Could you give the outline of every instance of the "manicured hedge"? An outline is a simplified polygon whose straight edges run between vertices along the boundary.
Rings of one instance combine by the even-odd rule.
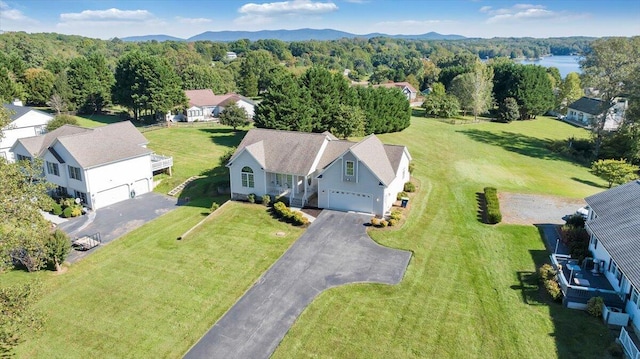
[[[501,222],[502,216],[500,211],[499,202],[497,194],[497,189],[493,187],[485,187],[484,192],[486,204],[486,208],[487,212],[486,211],[487,222],[490,224],[496,224]]]
[[[309,223],[309,220],[305,217],[304,217],[302,213],[297,211],[293,211],[289,208],[282,202],[276,202],[273,207],[273,210],[277,217],[283,219],[287,222],[291,223],[295,225],[305,225]]]

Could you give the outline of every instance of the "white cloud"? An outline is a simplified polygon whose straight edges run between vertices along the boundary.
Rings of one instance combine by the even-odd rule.
[[[59,15],[62,22],[83,21],[139,21],[151,19],[153,16],[148,10],[122,10],[114,8],[104,10],[85,10],[79,13],[63,13]]]
[[[33,24],[37,23],[36,20],[28,17],[21,11],[15,8],[12,8],[10,5],[3,1],[0,1],[0,28],[4,27],[12,24],[5,24],[8,23],[19,22],[23,23],[27,22]]]
[[[522,4],[516,4],[509,8],[505,8],[495,9],[489,6],[484,6],[479,9],[479,11],[490,16],[486,21],[488,23],[492,23],[515,20],[544,19],[556,18],[561,14],[547,9],[544,5]]]
[[[211,19],[205,18],[186,18],[178,16],[177,15],[176,19],[179,23],[186,24],[198,24],[211,23],[212,21]]]
[[[296,0],[292,1],[288,1],[267,3],[261,4],[249,3],[244,5],[238,9],[238,12],[246,16],[267,16],[288,15],[301,14],[306,15],[319,14],[331,12],[338,10],[338,6],[331,2],[316,2],[308,0]]]

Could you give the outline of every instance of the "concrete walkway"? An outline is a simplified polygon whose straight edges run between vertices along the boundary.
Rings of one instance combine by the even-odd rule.
[[[364,224],[369,221],[370,215],[364,215],[324,210],[309,228],[292,246],[203,337],[185,356],[185,358],[250,358],[254,359],[269,358],[296,319],[318,294],[329,288],[349,283],[363,282],[393,284],[400,282],[411,257],[411,252],[387,248],[379,245],[368,237]]]

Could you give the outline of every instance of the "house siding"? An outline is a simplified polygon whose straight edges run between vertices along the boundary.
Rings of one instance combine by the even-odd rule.
[[[237,156],[229,168],[230,173],[231,193],[233,199],[246,199],[246,196],[253,193],[257,196],[262,196],[267,194],[266,181],[266,173],[260,164],[246,151]],[[246,166],[250,167],[253,171],[254,177],[254,187],[252,188],[242,186],[242,169]]]
[[[131,197],[131,192],[135,190],[135,196],[150,192],[153,186],[153,179],[150,155],[142,156],[83,170],[83,180],[87,185],[87,195],[93,209],[104,207],[104,203],[100,203],[100,193],[114,188],[125,187],[127,196],[123,196],[120,200],[125,200]],[[70,182],[79,182],[71,179]]]
[[[396,176],[392,182],[385,191],[385,196],[384,194],[385,201],[384,208],[388,211],[392,206],[396,199],[398,193],[404,191],[404,184],[410,180],[410,175],[408,169],[410,161],[408,157],[405,152],[402,156],[396,175]]]
[[[19,118],[12,122],[8,127],[3,129],[4,137],[0,141],[0,157],[6,158],[9,162],[13,162],[15,158],[14,153],[10,152],[11,147],[13,146],[18,139],[30,137],[39,135],[43,133],[44,129],[48,123],[53,117],[47,114],[36,111],[29,111]]]
[[[621,281],[619,281],[611,270],[612,266],[611,262],[612,258],[604,246],[598,240],[592,233],[589,245],[589,249],[595,259],[603,261],[601,271],[614,289],[616,291],[627,294],[625,306],[625,310],[629,315],[634,326],[640,329],[640,303],[635,303],[631,301],[632,286],[623,273]],[[640,292],[640,287],[635,289]]]
[[[373,214],[380,216],[384,215],[385,211],[385,188],[379,184],[380,182],[366,166],[359,161],[355,162],[356,172],[356,181],[343,181],[343,168],[345,161],[343,158],[339,158],[326,168],[322,175],[318,180],[318,206],[321,208],[332,208],[329,199],[331,189],[366,194],[371,194],[373,199]],[[356,158],[350,156],[350,151],[342,157],[351,160]]]

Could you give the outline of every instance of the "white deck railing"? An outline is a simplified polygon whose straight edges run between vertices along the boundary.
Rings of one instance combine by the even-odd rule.
[[[153,171],[155,171],[172,167],[173,163],[173,159],[172,157],[168,157],[155,154],[151,154],[152,168]]]
[[[633,341],[629,334],[623,326],[622,328],[619,337],[620,342],[622,345],[627,355],[632,359],[640,359],[640,350]]]

